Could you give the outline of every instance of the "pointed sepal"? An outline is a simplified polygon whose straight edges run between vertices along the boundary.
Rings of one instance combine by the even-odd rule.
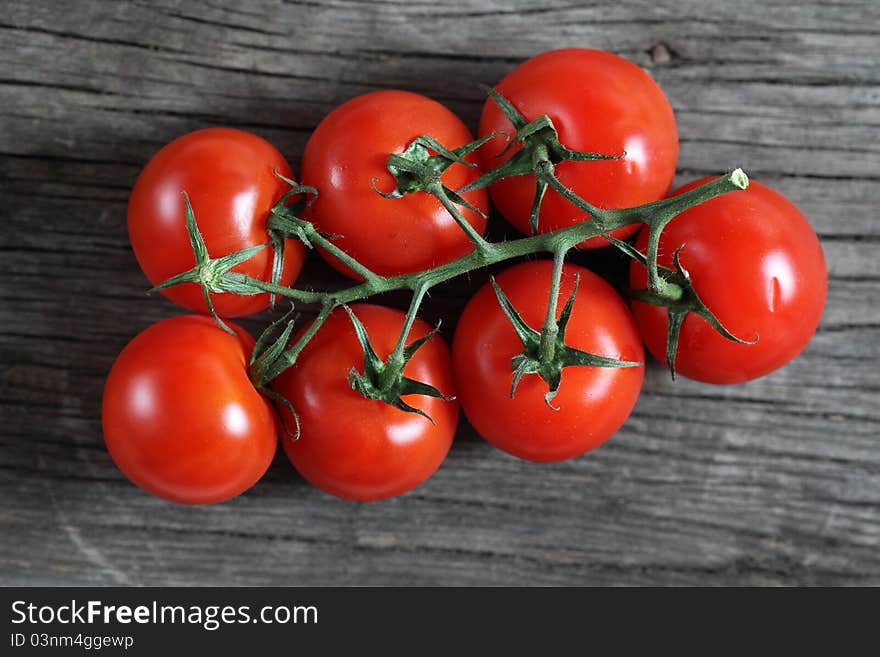
[[[288,411],[293,419],[295,425],[293,431],[288,426],[284,419],[283,414],[279,413],[277,417],[280,425],[285,434],[292,442],[296,442],[300,438],[301,432],[301,427],[298,415],[292,403],[282,395],[273,390],[267,386],[258,388],[259,392],[275,403]]]
[[[261,386],[264,382],[263,376],[280,357],[287,347],[293,330],[299,317],[295,312],[294,304],[291,304],[290,309],[280,318],[270,324],[259,337],[252,351],[249,369],[257,379],[256,383]],[[280,326],[284,327],[276,337],[275,335]]]
[[[511,124],[518,132],[525,127],[528,123],[527,119],[522,115],[508,99],[495,89],[489,86],[480,84],[480,87],[483,92],[490,96]]]
[[[509,159],[483,174],[457,191],[460,193],[464,193],[479,189],[486,188],[499,181],[505,178],[526,175],[533,173],[532,163],[528,153],[520,149],[512,155]]]
[[[493,276],[490,280],[500,306],[516,332],[524,348],[528,348],[536,341],[540,341],[540,332],[536,331],[527,324],[513,305]]]
[[[350,308],[347,304],[342,307],[348,315],[353,325],[356,336],[364,354],[364,369],[365,375],[371,372],[380,370],[383,364],[372,346],[366,329],[361,321]]]

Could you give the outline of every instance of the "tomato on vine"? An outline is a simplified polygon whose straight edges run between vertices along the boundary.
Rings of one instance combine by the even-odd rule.
[[[668,99],[645,71],[616,55],[582,48],[547,52],[522,63],[489,92],[476,139],[451,111],[422,95],[400,91],[372,92],[346,102],[321,121],[304,149],[302,186],[294,182],[283,156],[258,136],[221,127],[193,132],[164,147],[144,168],[131,194],[127,221],[134,252],[153,286],[181,305],[214,317],[182,316],[153,325],[135,338],[119,356],[107,380],[103,409],[105,439],[112,458],[133,482],[160,497],[189,504],[227,500],[257,482],[274,455],[279,425],[285,431],[284,452],[304,478],[330,495],[369,502],[411,491],[437,471],[452,444],[460,402],[471,424],[488,442],[517,457],[542,462],[570,459],[601,445],[623,425],[637,401],[644,375],[642,334],[650,350],[688,377],[715,383],[743,382],[779,368],[802,350],[819,323],[827,288],[827,269],[817,237],[795,206],[766,186],[750,182],[742,169],[689,185],[667,197],[679,151],[676,124]],[[451,356],[443,340],[416,313],[434,285],[510,259],[550,252],[554,259],[523,262],[504,271],[470,298],[458,322]],[[610,242],[634,259],[630,273],[635,318],[610,285],[588,270],[564,261],[571,249],[603,247]],[[321,309],[307,327],[285,314],[257,340],[221,318],[260,311],[278,296]],[[307,246],[315,249],[338,270],[360,282],[330,291],[292,287]],[[496,244],[484,240],[489,192],[506,220],[532,237]],[[402,290],[413,292],[408,313],[361,302],[375,295]],[[623,240],[643,224],[635,246]]]
[[[389,172],[389,154],[408,154],[419,164],[434,165],[436,160],[429,160],[440,145],[454,150],[471,142],[473,137],[463,122],[444,106],[422,95],[403,91],[386,90],[369,93],[350,100],[334,110],[321,121],[308,141],[302,160],[302,183],[318,188],[318,196],[305,215],[324,234],[337,236],[334,243],[374,273],[387,276],[414,272],[437,266],[465,255],[473,249],[472,243],[437,197],[430,194],[410,193],[415,187],[402,189],[403,198],[385,198],[400,189],[401,176]],[[480,236],[485,228],[488,197],[484,189],[462,194],[461,216]],[[436,163],[440,182],[451,192],[471,182],[480,174],[460,161]],[[346,275],[358,277],[343,262],[321,250],[329,263]],[[434,141],[426,147],[412,142],[421,135],[430,135]],[[465,162],[475,163],[475,157],[466,153],[461,156]]]
[[[270,210],[291,186],[276,174],[291,178],[290,167],[279,152],[262,138],[241,130],[225,128],[207,128],[184,135],[165,146],[151,159],[139,176],[131,194],[128,207],[128,227],[131,244],[143,271],[152,284],[157,286],[171,277],[191,269],[196,264],[185,221],[186,203],[182,193],[187,193],[210,258],[220,258],[270,241],[267,223]],[[235,317],[254,313],[269,307],[269,294],[242,295],[223,292],[210,294],[214,308],[220,317]],[[190,282],[160,290],[172,301],[195,312],[205,313],[209,311],[203,292],[197,284]],[[290,285],[301,270],[305,249],[298,240],[284,239],[279,281],[283,285]],[[272,279],[274,259],[273,247],[255,252],[233,270],[264,281]]]
[[[673,181],[678,153],[677,127],[670,103],[656,82],[640,67],[614,54],[596,50],[572,48],[543,53],[520,64],[494,88],[525,120],[533,122],[546,114],[556,132],[545,126],[539,138],[528,139],[532,148],[522,170],[491,185],[490,196],[502,215],[522,233],[533,233],[533,220],[537,220],[537,231],[548,232],[583,221],[586,214],[552,188],[546,190],[537,216],[531,216],[536,194],[536,177],[530,172],[533,158],[550,145],[549,160],[559,183],[597,207],[609,209],[635,206],[662,198]],[[489,98],[484,107],[477,132],[481,137],[501,133],[479,151],[481,164],[486,171],[507,162],[522,149],[515,127],[497,98]],[[614,229],[611,234],[622,239],[638,230],[635,224]],[[582,242],[581,248],[600,248],[608,245],[600,236]],[[624,157],[590,162],[587,153]]]
[[[276,415],[270,403],[252,387],[246,368],[255,341],[242,329],[232,324],[234,335],[219,328],[212,319],[200,316],[180,316],[158,322],[137,335],[118,356],[107,379],[103,399],[103,428],[106,445],[115,463],[131,481],[148,492],[171,501],[194,504],[212,503],[229,499],[247,490],[264,474],[275,454],[277,443]]]
[[[720,196],[684,211],[669,223],[660,236],[658,265],[672,267],[675,250],[680,246],[679,259],[701,301],[730,333],[742,339],[758,338],[754,344],[742,344],[725,338],[703,318],[692,313],[685,315],[678,340],[675,370],[688,378],[715,384],[741,383],[768,374],[792,360],[802,351],[816,330],[823,311],[827,290],[827,268],[819,240],[805,217],[792,202],[768,186],[752,181],[746,190]],[[633,311],[650,352],[662,362],[667,362],[667,308],[637,301],[633,302]],[[630,271],[630,286],[636,290],[647,287],[646,267],[633,261]],[[644,253],[648,240],[647,231],[640,232],[635,247]],[[683,186],[671,195],[677,196],[705,182],[706,178]]]
[[[563,367],[557,393],[548,401],[548,384],[537,376],[524,376],[514,387],[516,359],[524,347],[491,285],[485,285],[470,299],[461,316],[453,340],[453,365],[458,395],[465,414],[478,433],[495,446],[515,456],[532,461],[559,461],[578,456],[602,444],[620,428],[633,408],[641,388],[644,373],[642,340],[626,304],[607,282],[583,267],[567,263],[563,268],[559,292],[560,301],[575,294],[564,334],[565,345],[592,354],[636,365],[628,367],[608,367],[576,365]],[[527,325],[538,330],[545,318],[553,268],[552,261],[540,260],[515,265],[497,276],[497,285]],[[557,317],[566,311],[560,307]]]
[[[409,412],[379,399],[369,399],[355,389],[363,384],[365,354],[352,319],[338,308],[328,318],[298,356],[294,366],[286,370],[270,383],[274,392],[290,401],[297,414],[300,434],[297,440],[283,439],[284,449],[293,464],[306,480],[326,492],[345,499],[371,501],[401,495],[425,481],[439,468],[451,445],[458,420],[458,402],[451,399],[421,394],[404,394],[399,401],[417,412]],[[402,372],[403,376],[432,387],[447,395],[453,393],[453,380],[448,349],[439,335],[433,335],[411,355]],[[380,359],[386,359],[394,350],[404,324],[404,314],[394,309],[370,304],[354,304],[351,311],[364,328],[372,348]],[[417,341],[431,334],[430,326],[416,318],[410,333],[410,340]],[[282,416],[288,427],[294,427],[297,422],[288,410],[282,409]]]

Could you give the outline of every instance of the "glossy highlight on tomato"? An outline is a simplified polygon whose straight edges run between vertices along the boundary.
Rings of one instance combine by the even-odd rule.
[[[349,316],[338,308],[329,317],[298,357],[296,365],[282,373],[272,384],[273,389],[291,401],[299,416],[301,433],[298,440],[283,439],[282,444],[292,463],[305,479],[327,493],[350,500],[371,501],[401,495],[425,481],[439,468],[452,443],[458,419],[458,402],[420,395],[404,395],[404,401],[428,414],[434,423],[417,414],[404,412],[382,401],[368,399],[353,390],[348,381],[348,373],[353,368],[362,373],[364,357]],[[404,376],[432,385],[448,396],[453,395],[453,380],[448,349],[439,335],[435,335],[415,353],[404,369]],[[351,309],[365,326],[376,353],[384,360],[392,352],[404,323],[404,313],[387,307],[356,303]],[[418,318],[412,328],[408,343],[428,334],[430,326]],[[285,409],[282,414],[289,427],[294,426],[292,417]]]
[[[398,199],[384,199],[372,187],[388,193],[395,188],[395,180],[385,166],[391,153],[402,153],[417,136],[429,134],[451,150],[473,141],[473,136],[460,119],[444,106],[422,95],[404,91],[386,90],[361,95],[336,108],[317,126],[306,147],[302,162],[302,182],[318,189],[319,195],[305,216],[323,233],[339,236],[334,243],[380,276],[410,273],[440,265],[465,255],[473,249],[473,245],[437,199],[421,191]],[[479,171],[454,163],[440,178],[453,191],[478,178]],[[488,196],[485,190],[476,190],[462,196],[483,213],[488,212]],[[461,206],[462,216],[481,234],[485,230],[486,218]],[[334,257],[324,254],[330,264],[346,275],[356,276]],[[473,153],[465,159],[476,163]]]
[[[150,283],[156,285],[193,267],[195,262],[186,229],[184,191],[188,194],[210,257],[215,259],[269,241],[266,227],[269,211],[290,186],[275,175],[275,171],[288,178],[292,177],[290,167],[279,152],[264,139],[245,131],[227,128],[207,128],[184,135],[165,146],[146,165],[133,188],[128,207],[128,229],[135,255]],[[220,316],[235,317],[254,313],[269,307],[269,294],[242,296],[229,293],[212,294],[213,305]],[[194,282],[160,290],[169,299],[194,312],[207,313],[203,292]],[[267,247],[233,269],[264,281],[270,281],[274,249]],[[286,240],[281,284],[290,285],[301,270],[305,248],[298,240]]]
[[[542,53],[517,66],[495,87],[529,121],[548,114],[558,132],[560,141],[568,149],[612,155],[626,154],[621,160],[580,162],[564,161],[556,165],[556,175],[563,184],[594,205],[603,208],[620,208],[634,206],[660,199],[666,194],[673,180],[678,153],[678,139],[675,119],[668,99],[650,75],[638,66],[614,54],[596,50],[571,48]],[[520,231],[527,234],[531,232],[529,218],[535,187],[534,175],[505,178],[490,187],[491,198],[503,216]],[[539,217],[539,232],[547,232],[583,221],[586,215],[551,189],[546,192]],[[479,137],[495,132],[513,136],[513,127],[491,98],[486,101],[479,124]],[[516,145],[506,155],[498,155],[508,144],[500,135],[479,150],[483,170],[496,167],[516,151]],[[581,244],[581,248],[602,248],[609,244],[602,237],[594,237]],[[635,232],[639,226],[632,224],[611,232],[621,240]]]
[[[456,387],[465,415],[480,435],[497,447],[517,457],[533,461],[560,461],[580,455],[602,444],[622,426],[634,406],[642,385],[645,367],[615,368],[576,366],[564,368],[558,393],[551,403],[559,410],[550,409],[543,398],[549,387],[538,375],[526,375],[520,382],[512,399],[509,394],[513,377],[511,359],[522,351],[522,344],[504,313],[491,286],[487,283],[469,301],[460,318],[453,341],[453,366],[456,377]],[[566,345],[595,354],[632,362],[643,362],[644,354],[641,338],[626,304],[610,285],[588,269],[567,263],[563,268],[557,317],[573,289],[576,277],[581,277],[566,335]],[[529,326],[540,330],[546,311],[553,266],[550,260],[538,260],[513,266],[496,277],[497,283]]]
[[[827,269],[820,242],[805,216],[786,197],[760,182],[751,181],[747,190],[728,193],[686,211],[673,220],[662,232],[658,263],[671,268],[674,249],[684,244],[679,256],[683,266],[689,273],[698,296],[728,330],[741,339],[759,338],[755,345],[738,344],[722,337],[703,318],[688,313],[682,325],[675,367],[682,376],[709,383],[724,384],[741,383],[766,375],[791,361],[802,351],[818,327],[827,295]],[[666,362],[667,309],[634,301],[633,310],[650,352],[662,362]],[[647,287],[646,268],[633,261],[630,271],[630,283],[633,290]],[[645,230],[638,237],[636,247],[644,253],[648,242]],[[692,182],[675,191],[678,195],[710,179]]]
[[[263,475],[273,458],[277,445],[276,415],[270,403],[253,388],[246,371],[254,341],[244,330],[230,323],[236,336],[221,330],[211,318],[190,315],[170,318],[154,324],[135,337],[118,356],[107,379],[103,399],[103,428],[106,445],[115,463],[132,482],[148,492],[174,502],[197,504],[220,502],[246,491]]]

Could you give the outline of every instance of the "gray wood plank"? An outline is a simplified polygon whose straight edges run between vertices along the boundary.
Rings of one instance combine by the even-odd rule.
[[[880,584],[880,265],[876,256],[880,191],[880,43],[878,3],[701,2],[533,3],[502,0],[257,2],[163,1],[150,3],[6,2],[0,21],[0,412],[0,584]],[[281,456],[254,490],[227,504],[195,509],[170,505],[139,492],[113,467],[100,436],[100,400],[104,377],[119,350],[140,329],[179,310],[162,298],[144,298],[145,281],[127,243],[124,204],[139,169],[164,142],[205,125],[232,125],[255,131],[276,144],[295,166],[311,129],[334,105],[367,90],[394,86],[419,91],[446,103],[473,127],[483,102],[477,83],[492,83],[518,62],[543,50],[568,44],[604,48],[639,62],[659,80],[676,110],[681,138],[679,182],[740,166],[798,202],[823,240],[831,277],[827,309],[818,333],[799,360],[762,380],[731,388],[670,381],[654,362],[632,419],[604,448],[569,463],[543,466],[523,463],[491,449],[463,422],[448,461],[428,484],[399,499],[369,506],[336,501],[305,484]],[[481,277],[438,289],[424,312],[453,319]],[[580,253],[576,259],[620,277],[621,264],[611,257]],[[304,279],[316,285],[336,280],[327,268],[312,262]],[[243,322],[256,331],[265,317]]]

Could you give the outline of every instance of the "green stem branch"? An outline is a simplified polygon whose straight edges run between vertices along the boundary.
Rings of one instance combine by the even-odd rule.
[[[561,273],[562,261],[566,252],[585,240],[634,223],[645,223],[651,232],[651,239],[658,240],[663,227],[684,210],[725,193],[747,188],[748,178],[738,169],[677,196],[632,208],[597,211],[593,218],[555,231],[501,243],[485,243],[485,249],[477,249],[458,259],[431,269],[394,276],[380,276],[368,270],[340,250],[340,259],[364,277],[364,282],[339,290],[322,292],[291,288],[253,278],[236,272],[226,274],[230,282],[287,297],[306,304],[321,304],[321,311],[317,318],[294,346],[268,370],[264,379],[267,383],[293,364],[299,352],[317,330],[333,308],[384,293],[404,289],[412,290],[414,295],[408,318],[410,327],[415,315],[413,310],[429,288],[461,275],[495,264],[519,257],[545,252],[554,253],[554,275],[556,294],[552,295],[548,316],[555,320],[555,301],[558,294],[557,268]],[[335,246],[315,231],[315,242],[332,252]],[[649,246],[648,260],[656,265],[656,243],[653,259]],[[553,186],[552,170],[547,177],[548,183]],[[408,328],[399,338],[405,343]],[[664,289],[657,293],[669,295],[670,290]],[[656,281],[662,279],[655,270]]]
[[[310,236],[311,241],[319,246],[336,258],[365,280],[375,282],[379,280],[380,276],[368,268],[335,244],[329,239],[316,230]]]
[[[607,232],[608,211],[591,204],[576,194],[562,183],[556,176],[552,167],[553,165],[548,162],[551,165],[538,176],[552,189],[575,206],[588,214],[597,228],[602,228],[606,229],[598,232]]]
[[[667,282],[660,276],[658,264],[659,246],[662,229],[653,229],[649,231],[647,249],[646,253],[647,261],[648,283],[649,289],[657,294],[662,298],[668,298],[673,299],[680,298],[682,291],[679,286]]]
[[[491,247],[486,253],[474,252],[438,267],[413,273],[387,277],[379,276],[350,287],[330,292],[319,292],[286,287],[240,275],[242,280],[263,291],[272,292],[308,304],[320,304],[329,299],[335,304],[349,303],[382,293],[404,289],[414,290],[424,283],[431,287],[471,271],[519,257],[544,252],[555,252],[560,248],[567,249],[587,239],[633,223],[649,223],[652,213],[664,208],[676,215],[687,208],[730,191],[744,188],[734,180],[741,180],[742,172],[738,170],[713,180],[700,187],[673,198],[627,209],[603,211],[606,218],[603,226],[594,221],[586,221],[554,231],[500,243],[486,243]]]
[[[443,187],[442,183],[438,180],[426,189],[426,192],[435,196],[475,246],[478,252],[485,254],[490,250],[491,246],[483,237],[462,215],[458,207],[449,197]]]
[[[427,284],[419,286],[414,290],[410,305],[405,318],[398,340],[394,349],[387,360],[385,368],[383,369],[380,384],[385,384],[393,379],[398,375],[405,364],[404,352],[406,347],[408,337],[423,299],[429,288]]]
[[[555,354],[556,339],[558,334],[558,326],[556,316],[556,312],[563,268],[566,253],[567,249],[559,249],[554,252],[554,261],[547,310],[541,333],[539,348],[539,357],[541,361],[547,363],[551,362]]]

